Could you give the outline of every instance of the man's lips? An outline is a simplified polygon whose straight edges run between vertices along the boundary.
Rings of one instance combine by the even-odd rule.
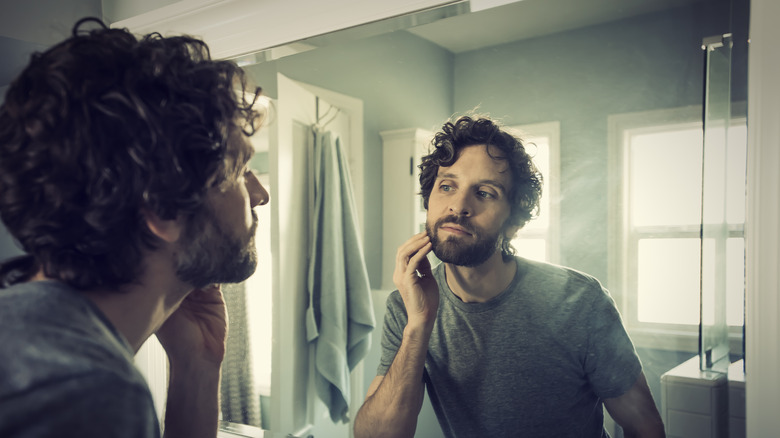
[[[472,235],[472,233],[460,226],[454,224],[448,223],[447,223],[440,226],[440,229],[449,232],[453,234],[462,235]]]

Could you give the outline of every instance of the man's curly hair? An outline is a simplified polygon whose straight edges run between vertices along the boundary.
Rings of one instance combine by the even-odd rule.
[[[501,151],[501,155],[490,155],[494,159],[506,161],[511,172],[513,184],[509,192],[509,200],[511,211],[507,225],[521,227],[538,214],[540,200],[542,193],[542,176],[534,164],[522,141],[504,130],[496,122],[484,117],[462,116],[454,122],[446,122],[440,131],[436,133],[432,141],[432,153],[423,157],[419,167],[421,171],[419,178],[424,206],[427,210],[430,196],[440,167],[450,167],[459,158],[459,151],[466,147],[476,145],[489,145]],[[507,257],[516,253],[506,238],[502,244],[502,254]]]
[[[146,227],[141,210],[155,212],[160,218],[188,217],[202,207],[207,189],[224,181],[235,169],[226,169],[225,160],[228,134],[233,128],[252,133],[258,116],[243,93],[247,85],[243,71],[232,62],[212,60],[205,42],[186,36],[166,37],[154,33],[138,38],[125,29],[110,29],[97,19],[84,19],[75,24],[72,36],[42,53],[33,54],[30,63],[10,86],[0,110],[0,218],[34,263],[27,263],[28,277],[41,268],[45,274],[80,289],[115,287],[135,280],[140,272],[143,251],[154,248],[158,240]],[[98,22],[91,30],[83,29],[89,22]]]

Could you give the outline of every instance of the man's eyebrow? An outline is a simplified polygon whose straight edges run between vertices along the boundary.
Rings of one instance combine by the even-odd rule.
[[[507,191],[503,184],[497,180],[489,179],[484,179],[477,182],[478,185],[491,185],[504,192],[508,192]],[[458,180],[458,176],[456,174],[447,172],[448,173],[442,173],[437,175],[437,180],[444,179],[449,179]]]
[[[457,175],[456,175],[452,173],[438,173],[436,179],[441,179],[446,178],[453,179],[457,179]]]

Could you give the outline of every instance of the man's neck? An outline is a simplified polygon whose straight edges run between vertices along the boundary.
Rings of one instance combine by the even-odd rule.
[[[118,331],[124,336],[136,353],[143,344],[179,306],[183,300],[192,289],[179,281],[170,269],[161,268],[166,260],[157,254],[148,254],[145,271],[138,280],[130,284],[125,284],[114,290],[100,289],[80,292],[95,304]],[[48,280],[40,271],[31,281]]]
[[[148,282],[143,282],[138,284],[123,286],[119,291],[94,291],[84,292],[85,296],[93,302],[105,315],[118,331],[123,334],[135,352],[139,350],[146,340],[154,333],[177,308],[190,290],[171,284],[169,289],[158,283],[147,286]]]
[[[463,302],[472,303],[487,302],[505,290],[515,277],[517,265],[513,258],[508,261],[504,261],[501,252],[497,250],[487,261],[477,266],[471,267],[457,266],[445,262],[446,282],[455,295],[459,297]]]

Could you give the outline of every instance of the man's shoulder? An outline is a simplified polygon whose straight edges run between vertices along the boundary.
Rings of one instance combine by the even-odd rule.
[[[26,430],[32,436],[55,436],[58,431],[66,430],[79,436],[157,437],[159,428],[151,395],[143,383],[108,370],[87,372],[46,378],[37,381],[34,386],[25,390],[8,393],[0,392],[0,435],[9,430]]]
[[[9,317],[28,317],[35,314],[49,312],[54,309],[65,313],[84,299],[79,298],[76,291],[64,283],[53,281],[33,281],[13,285],[7,288],[0,289],[0,313]]]
[[[536,261],[517,257],[519,269],[524,272],[523,281],[527,283],[538,283],[550,286],[557,285],[561,287],[574,288],[602,288],[601,284],[598,279],[591,275],[573,268],[546,262]]]
[[[518,263],[524,274],[517,284],[518,289],[523,290],[522,296],[528,299],[542,300],[547,305],[556,308],[565,304],[567,307],[576,306],[590,306],[603,301],[608,303],[611,299],[609,294],[596,277],[572,268],[544,262],[534,261],[518,258]]]
[[[97,307],[77,291],[64,283],[52,281],[36,281],[14,285],[5,289],[0,289],[0,327],[5,331],[16,331],[28,336],[34,335],[40,332],[51,332],[53,337],[61,337],[73,332],[84,338],[92,337],[96,334],[84,332],[97,331],[102,335],[105,327],[112,328]]]
[[[135,383],[141,378],[134,366],[132,353],[125,344],[86,300],[66,286],[41,282],[16,286],[0,291],[0,356],[7,358],[0,363],[0,393],[11,393],[21,391],[51,382],[104,372]]]

